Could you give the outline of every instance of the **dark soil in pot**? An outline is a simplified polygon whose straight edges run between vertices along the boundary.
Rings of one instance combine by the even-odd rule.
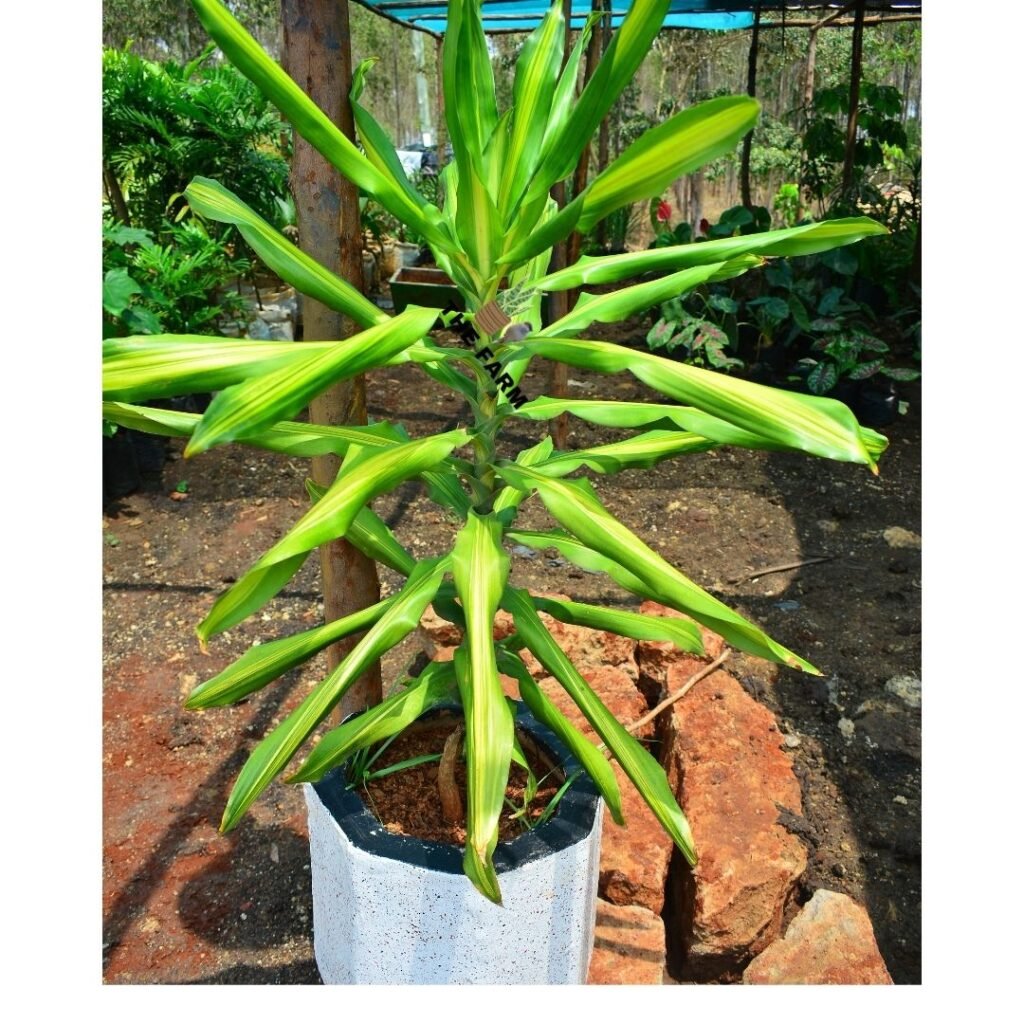
[[[439,794],[438,763],[430,762],[401,770],[370,782],[358,790],[373,815],[392,833],[409,835],[430,841],[463,845],[466,837],[465,816],[453,822],[445,819]],[[372,772],[420,755],[441,754],[447,740],[461,719],[446,716],[416,724],[401,734],[373,764]],[[540,786],[526,813],[531,822],[538,819],[562,782],[561,773],[554,772],[520,731],[518,736]],[[506,789],[506,807],[499,820],[499,841],[510,841],[528,829],[516,813],[522,806],[527,780],[526,771],[513,763]],[[466,764],[461,755],[455,762],[455,781],[464,809],[466,805]]]

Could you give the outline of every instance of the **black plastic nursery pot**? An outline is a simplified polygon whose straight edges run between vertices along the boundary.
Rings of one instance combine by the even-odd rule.
[[[540,827],[498,845],[493,858],[503,900],[498,906],[479,894],[462,871],[463,848],[392,833],[373,816],[357,793],[347,790],[342,767],[305,789],[309,814],[314,916],[314,950],[325,983],[386,984],[535,984],[582,983],[586,977],[593,940],[600,848],[602,805],[594,785],[584,773],[569,788],[552,817]],[[580,767],[558,739],[519,704],[515,722],[546,758],[570,775]]]

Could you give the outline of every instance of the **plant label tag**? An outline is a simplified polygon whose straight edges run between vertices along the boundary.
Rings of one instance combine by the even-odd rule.
[[[474,323],[482,332],[490,335],[499,334],[512,322],[495,301],[491,300],[481,307],[474,315]]]

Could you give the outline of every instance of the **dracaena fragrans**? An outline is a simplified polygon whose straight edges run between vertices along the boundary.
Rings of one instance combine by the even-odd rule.
[[[498,672],[513,675],[530,710],[556,733],[590,773],[616,822],[622,820],[620,792],[607,757],[615,759],[687,859],[697,858],[689,828],[658,763],[605,707],[545,628],[540,610],[562,621],[702,652],[699,622],[743,650],[811,673],[815,668],[693,583],[608,512],[581,469],[608,474],[723,445],[802,452],[874,466],[886,439],[859,426],[848,408],[833,400],[779,391],[584,337],[590,323],[613,323],[707,282],[736,276],[767,259],[820,252],[885,230],[865,217],[606,257],[585,257],[569,268],[547,272],[552,245],[627,204],[660,195],[672,180],[731,150],[756,121],[757,103],[746,97],[722,97],[695,105],[642,135],[560,211],[548,193],[571,174],[584,147],[647,53],[668,7],[668,0],[635,0],[581,95],[576,97],[577,72],[593,23],[588,21],[563,67],[565,25],[559,0],[524,44],[516,66],[512,108],[499,114],[478,2],[449,2],[443,64],[445,110],[455,159],[442,172],[442,207],[427,202],[409,182],[386,134],[359,101],[369,63],[355,73],[351,98],[363,151],[350,142],[216,0],[194,0],[200,18],[224,53],[332,164],[423,238],[462,292],[477,344],[501,370],[502,388],[464,341],[439,341],[428,336],[441,310],[413,307],[393,318],[286,240],[221,183],[197,177],[186,191],[193,212],[237,227],[266,264],[300,291],[353,318],[364,329],[348,339],[297,344],[166,335],[110,340],[105,351],[105,418],[130,427],[187,438],[189,457],[230,440],[302,457],[335,452],[344,463],[329,489],[310,488],[312,507],[214,605],[197,630],[202,643],[257,611],[283,587],[317,546],[340,536],[407,578],[399,592],[358,614],[255,647],[190,695],[191,708],[230,704],[257,690],[344,636],[364,634],[352,651],[253,751],[230,795],[221,828],[231,828],[270,782],[285,769],[363,670],[412,631],[428,606],[463,630],[453,662],[434,664],[381,704],[325,734],[289,778],[312,781],[354,753],[393,734],[453,693],[463,706],[468,777],[465,872],[487,898],[501,900],[492,858],[510,762],[520,756]],[[374,368],[408,362],[462,395],[469,407],[464,427],[412,441],[399,425],[324,427],[292,420],[318,394],[341,380]],[[686,613],[683,621],[536,597],[508,584],[507,543],[554,549],[575,565],[604,572],[627,591]],[[416,561],[371,508],[373,499],[414,477],[462,523],[448,555]],[[523,402],[512,388],[538,356],[600,373],[630,372],[663,399],[648,403],[537,398]],[[510,460],[497,457],[496,440],[509,419],[548,420],[564,412],[625,432],[622,440],[590,449],[557,451],[549,437]],[[518,653],[526,647],[565,689],[602,741],[602,750],[583,737],[535,684]],[[634,279],[644,280],[595,294],[582,293],[569,314],[540,329],[542,293]],[[134,402],[196,391],[219,391],[203,416],[138,406]],[[559,526],[551,531],[522,531],[514,525],[521,502],[539,498]],[[493,619],[500,608],[512,614],[516,632],[500,642],[493,641]],[[487,332],[496,304],[517,329]]]

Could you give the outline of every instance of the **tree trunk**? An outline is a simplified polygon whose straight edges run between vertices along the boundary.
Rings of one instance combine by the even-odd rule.
[[[804,94],[804,125],[810,120],[812,112],[815,82],[817,41],[818,35],[817,27],[811,29],[809,33]]]
[[[842,189],[844,197],[848,194],[852,185],[854,157],[857,128],[862,60],[862,50],[865,4],[864,0],[858,0],[856,9],[852,48],[850,76],[850,90],[847,132],[842,181]]]
[[[353,116],[348,99],[352,72],[347,0],[281,0],[284,35],[283,58],[288,72],[349,138],[354,138]],[[361,237],[357,187],[346,180],[306,142],[296,134],[291,174],[301,249],[361,290],[362,284]],[[332,621],[378,602],[380,593],[375,564],[345,540],[336,540],[320,548],[325,621]],[[310,404],[310,421],[330,425],[367,423],[364,377],[339,384]],[[351,336],[358,328],[352,320],[305,296],[302,303],[305,340],[335,340]],[[376,665],[351,686],[337,708],[341,718],[381,700],[380,665]],[[335,456],[313,458],[312,475],[316,484],[330,486],[341,464]],[[332,671],[357,642],[351,637],[327,649],[328,666]]]
[[[753,98],[756,94],[757,61],[758,57],[760,22],[760,3],[758,2],[755,11],[755,17],[748,59],[747,95]],[[744,136],[741,160],[741,193],[742,205],[750,209],[753,205],[751,197],[750,184],[750,165],[753,129]]]
[[[104,161],[103,168],[104,185],[113,211],[116,218],[126,225],[130,224],[129,211],[122,190],[115,174],[108,164]]]

